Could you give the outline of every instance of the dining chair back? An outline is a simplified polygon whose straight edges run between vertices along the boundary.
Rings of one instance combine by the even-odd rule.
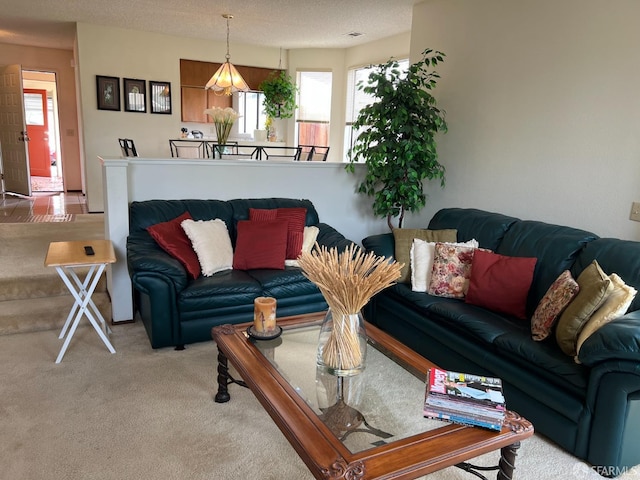
[[[177,158],[209,158],[209,154],[207,146],[207,142],[196,140],[169,140],[171,156]]]
[[[301,147],[271,146],[260,146],[260,160],[284,160],[299,161],[301,154]]]
[[[216,159],[257,159],[259,156],[259,147],[254,146],[230,145],[217,145],[217,144],[212,147],[214,150]]]
[[[120,138],[118,139],[122,154],[123,157],[137,157],[138,155],[135,145],[134,140],[127,138]]]
[[[301,149],[301,160],[312,161],[326,161],[330,147],[326,146],[308,145],[298,145]]]

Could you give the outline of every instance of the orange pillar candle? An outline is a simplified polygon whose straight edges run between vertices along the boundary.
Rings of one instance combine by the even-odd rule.
[[[276,299],[272,297],[257,297],[254,301],[254,330],[259,333],[273,333],[276,329]]]

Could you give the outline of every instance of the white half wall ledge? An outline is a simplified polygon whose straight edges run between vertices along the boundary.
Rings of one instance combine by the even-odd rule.
[[[346,172],[344,163],[238,160],[221,160],[149,158],[115,158],[99,157],[103,171],[106,237],[113,241],[117,261],[107,273],[107,285],[112,301],[113,323],[128,321],[134,319],[132,288],[126,261],[126,242],[129,222],[128,207],[131,202],[158,199],[209,199],[228,200],[240,198],[287,198],[308,199],[314,204],[321,222],[329,224],[349,239],[359,244],[366,236],[389,232],[386,221],[373,217],[370,199],[356,191],[366,172],[365,165],[355,165],[355,173]]]

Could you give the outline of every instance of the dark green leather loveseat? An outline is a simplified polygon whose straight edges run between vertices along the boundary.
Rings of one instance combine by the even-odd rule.
[[[209,220],[218,218],[225,221],[233,244],[235,245],[237,221],[249,219],[249,208],[265,209],[303,207],[307,209],[306,225],[319,227],[317,242],[330,248],[336,246],[340,251],[352,243],[330,226],[319,222],[317,211],[309,200],[267,198],[263,199],[207,200],[154,200],[130,203],[129,235],[127,239],[127,260],[134,291],[134,304],[144,324],[153,348],[172,346],[181,347],[187,344],[211,339],[211,327],[222,324],[249,322],[253,319],[254,298],[261,296],[271,296],[277,298],[277,316],[284,316],[301,314],[325,310],[327,305],[317,287],[304,276],[299,268],[287,267],[283,270],[227,270],[208,277],[190,278],[182,264],[158,246],[146,229],[152,225],[171,220],[188,211],[194,220]]]
[[[560,350],[553,335],[543,342],[532,341],[530,322],[508,317],[458,300],[431,296],[426,293],[412,292],[410,284],[396,284],[377,295],[365,309],[366,318],[440,366],[448,369],[502,377],[508,408],[521,414],[533,423],[536,430],[576,456],[597,467],[600,473],[614,475],[640,462],[640,296],[636,296],[626,315],[602,327],[587,339],[579,351],[580,364]],[[575,279],[595,258],[607,274],[616,273],[629,285],[640,291],[640,242],[598,237],[592,233],[572,228],[519,219],[475,209],[452,208],[438,211],[428,225],[428,229],[457,229],[458,242],[476,238],[480,246],[506,256],[538,257],[527,302],[528,319],[550,285],[563,270],[569,269]],[[388,257],[394,257],[394,236],[390,233],[368,237],[362,241],[366,249]]]

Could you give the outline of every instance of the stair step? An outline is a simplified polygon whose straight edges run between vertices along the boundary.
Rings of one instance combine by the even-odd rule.
[[[0,335],[51,329],[60,330],[64,324],[74,301],[69,291],[55,269],[44,265],[50,242],[101,239],[105,237],[104,216],[100,214],[90,215],[75,215],[74,221],[59,222],[11,223],[0,223],[0,324]],[[110,322],[112,317],[110,301],[106,289],[106,275],[103,274],[93,295],[93,299],[106,320]],[[89,267],[78,269],[79,279],[84,279]],[[79,325],[89,325],[88,319],[83,318]],[[40,220],[52,220],[46,218]]]
[[[0,335],[46,330],[61,330],[74,303],[73,298],[67,291],[67,295],[63,295],[2,301],[0,303]],[[94,292],[92,299],[107,322],[110,323],[112,317],[110,300],[107,292]],[[80,325],[90,323],[85,316],[81,321]]]
[[[48,271],[33,273],[29,276],[17,278],[0,278],[0,302],[15,300],[19,300],[41,298],[47,298],[53,296],[59,296],[70,295],[69,291],[58,274],[52,267]],[[103,274],[96,287],[95,293],[102,292],[106,292],[106,276]],[[85,277],[86,271],[78,268],[78,273],[81,280]]]

